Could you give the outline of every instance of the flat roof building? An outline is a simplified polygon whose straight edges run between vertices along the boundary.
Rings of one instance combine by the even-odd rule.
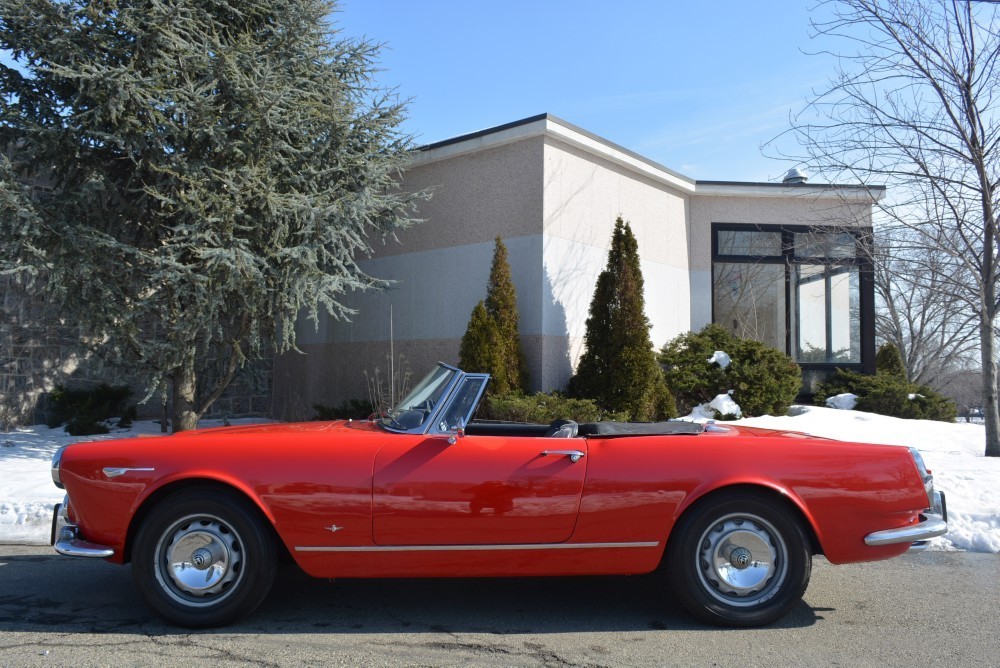
[[[654,345],[659,347],[677,335],[715,321],[743,337],[759,339],[786,352],[802,365],[806,386],[836,367],[874,370],[874,290],[863,245],[869,243],[873,203],[885,188],[809,184],[801,173],[790,174],[785,183],[749,183],[694,180],[551,115],[545,114],[422,147],[403,177],[406,190],[432,189],[434,194],[418,211],[424,222],[399,233],[396,241],[377,246],[372,257],[359,263],[368,274],[396,282],[386,292],[349,294],[346,302],[358,311],[350,323],[323,317],[318,328],[305,319],[298,323],[298,352],[275,359],[272,413],[281,418],[310,417],[313,404],[336,405],[346,399],[367,397],[365,372],[386,374],[388,355],[403,356],[417,378],[436,361],[457,362],[460,342],[475,304],[485,297],[495,238],[499,236],[507,247],[518,300],[521,341],[526,355],[532,390],[564,389],[582,352],[584,327],[598,274],[604,268],[616,217],[628,220],[637,239],[645,285],[645,305]]]

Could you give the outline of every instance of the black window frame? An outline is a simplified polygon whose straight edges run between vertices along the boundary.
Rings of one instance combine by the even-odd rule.
[[[858,267],[859,282],[860,336],[860,362],[796,362],[804,372],[813,371],[831,373],[837,368],[849,369],[868,374],[875,374],[875,306],[874,275],[871,257],[872,232],[870,228],[848,228],[818,225],[753,224],[713,222],[711,226],[711,284],[712,322],[716,322],[716,263],[780,264],[784,266],[785,310],[785,354],[792,355],[792,267],[796,265],[833,265]],[[738,231],[781,232],[781,255],[724,255],[719,253],[719,232]],[[794,235],[814,232],[845,233],[855,236],[856,246],[854,257],[807,256],[795,256]]]

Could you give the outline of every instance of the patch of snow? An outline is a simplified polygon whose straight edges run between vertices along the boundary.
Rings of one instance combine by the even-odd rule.
[[[723,369],[727,368],[731,363],[731,358],[725,351],[715,351],[711,358],[707,360],[708,365],[714,363],[719,365]]]
[[[695,406],[688,415],[677,419],[688,421],[702,423],[715,420],[724,415],[735,416],[738,418],[742,416],[742,409],[732,398],[730,393],[717,395],[711,402]]]
[[[829,408],[843,410],[853,410],[857,403],[857,396],[851,393],[844,393],[829,397],[824,401]]]
[[[732,398],[729,394],[718,394],[708,405],[708,407],[717,411],[720,416],[729,416],[742,417],[742,412],[741,408]]]
[[[709,421],[713,421],[717,419],[716,415],[713,410],[709,408],[709,404],[706,403],[695,406],[689,415],[679,418],[681,420],[703,423]]]

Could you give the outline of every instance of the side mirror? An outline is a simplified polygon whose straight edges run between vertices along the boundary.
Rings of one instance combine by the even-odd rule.
[[[465,422],[463,418],[459,417],[453,430],[448,433],[448,444],[455,444],[457,440],[465,437]]]

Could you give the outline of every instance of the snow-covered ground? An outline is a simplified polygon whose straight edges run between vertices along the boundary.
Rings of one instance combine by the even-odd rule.
[[[936,486],[947,494],[950,530],[947,536],[933,540],[932,549],[1000,552],[1000,458],[984,458],[984,430],[983,425],[904,420],[855,411],[795,405],[791,417],[764,417],[739,420],[737,424],[798,431],[844,440],[914,446],[920,450],[935,476]],[[51,456],[62,445],[84,439],[66,435],[61,428],[49,429],[43,425],[0,434],[0,543],[23,543],[44,544],[48,542],[53,505],[62,499],[63,493],[52,484],[49,470]],[[159,425],[153,422],[137,422],[131,430],[115,430],[109,435],[84,437],[88,439],[106,439],[159,433]],[[219,422],[203,421],[201,427],[219,426]],[[237,421],[231,424],[242,424],[253,420]]]
[[[54,428],[38,425],[0,433],[0,543],[47,544],[50,539],[51,523],[54,505],[62,501],[64,492],[53,485],[50,469],[51,458],[59,447],[79,441],[106,440],[136,436],[142,434],[161,435],[159,422],[138,420],[131,429],[119,429],[112,427],[110,434],[79,437],[67,435],[62,427]],[[224,426],[220,420],[201,420],[201,428]],[[229,420],[230,425],[236,425],[260,422],[260,419]]]

